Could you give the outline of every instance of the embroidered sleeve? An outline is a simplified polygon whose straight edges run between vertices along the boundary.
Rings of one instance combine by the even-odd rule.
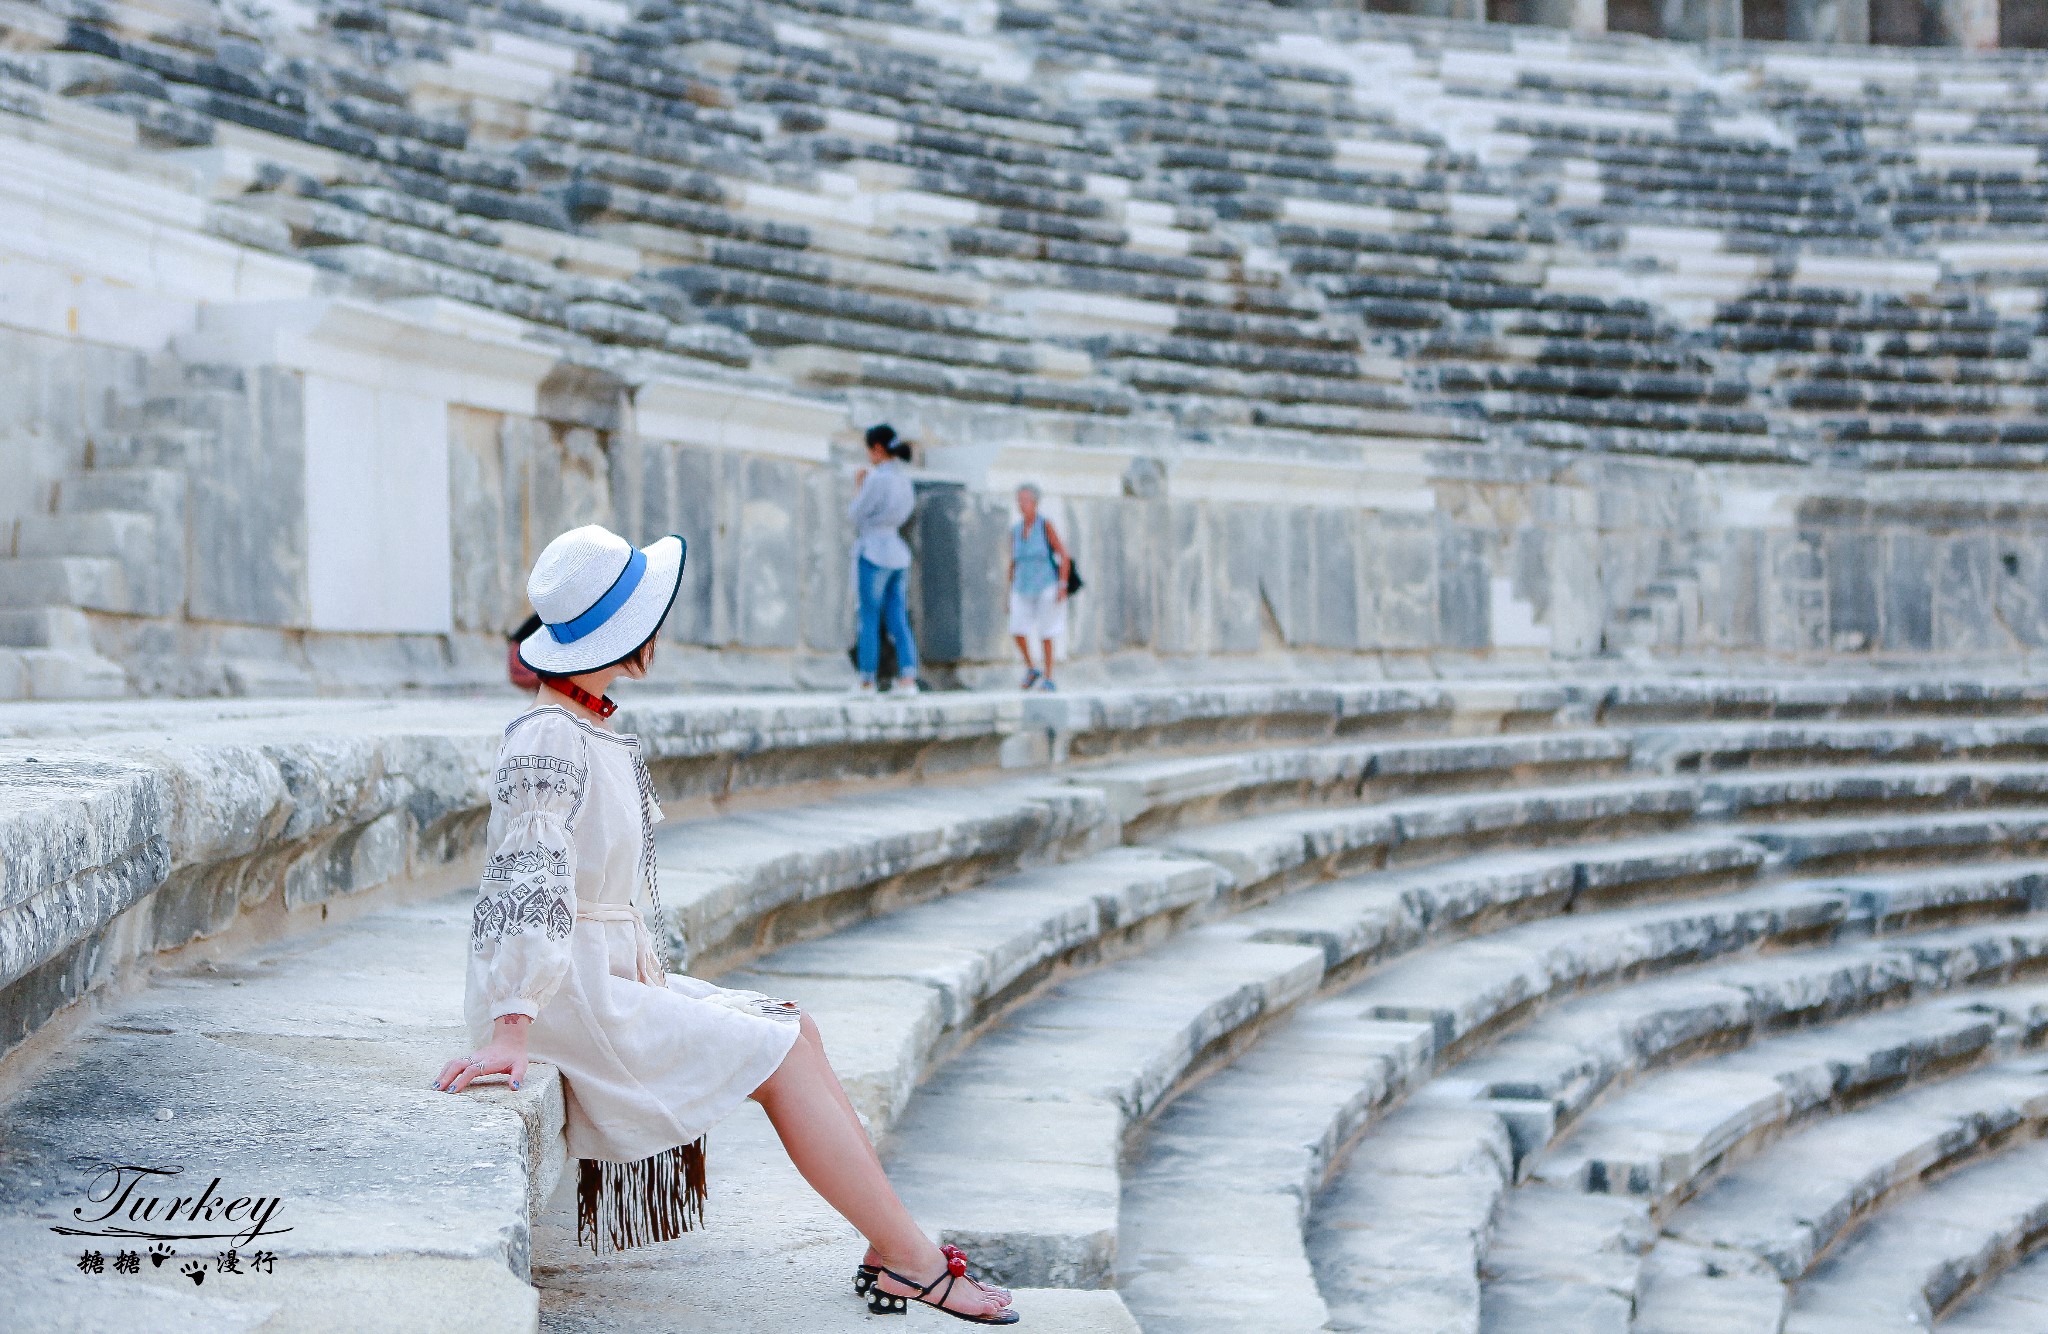
[[[494,769],[489,849],[471,922],[469,984],[493,1020],[513,1012],[534,1016],[555,993],[569,970],[569,941],[576,915],[574,826],[585,799],[589,773],[585,743],[571,723],[545,714],[521,721],[508,734]]]

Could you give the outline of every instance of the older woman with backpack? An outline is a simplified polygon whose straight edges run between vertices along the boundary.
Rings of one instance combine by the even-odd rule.
[[[1016,499],[1021,519],[1010,528],[1009,595],[1009,627],[1027,668],[1021,688],[1054,691],[1055,643],[1065,634],[1067,601],[1073,580],[1073,560],[1055,527],[1040,513],[1041,489],[1029,481],[1017,488]],[[1036,638],[1042,646],[1044,667],[1042,673],[1032,662],[1031,644]]]

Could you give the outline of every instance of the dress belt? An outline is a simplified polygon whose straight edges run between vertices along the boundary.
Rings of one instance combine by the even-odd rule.
[[[637,977],[639,981],[666,989],[666,976],[655,950],[653,939],[643,915],[635,904],[627,903],[578,903],[576,919],[600,922],[630,922],[635,929]]]

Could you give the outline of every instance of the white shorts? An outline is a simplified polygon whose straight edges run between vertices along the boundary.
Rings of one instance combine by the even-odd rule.
[[[1035,641],[1062,639],[1066,626],[1066,602],[1058,597],[1058,587],[1049,587],[1035,594],[1019,594],[1013,589],[1009,596],[1009,626],[1011,634]]]

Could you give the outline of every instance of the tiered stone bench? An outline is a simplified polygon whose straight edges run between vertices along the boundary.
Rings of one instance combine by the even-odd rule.
[[[2042,952],[2029,911],[2040,868],[1983,860],[2027,847],[2024,804],[1957,813],[1943,803],[2025,802],[2031,686],[1956,688],[1943,683],[1488,683],[1087,693],[1052,700],[944,695],[905,704],[709,698],[634,713],[672,822],[661,830],[664,882],[698,968],[798,997],[819,1021],[889,1159],[926,1218],[1021,1286],[1032,1309],[1072,1329],[1130,1329],[1117,1293],[1144,1319],[1205,1292],[1215,1313],[1247,1312],[1210,1274],[1217,1245],[1243,1252],[1287,1311],[1356,1309],[1328,1275],[1401,1286],[1301,1227],[1306,1197],[1362,1125],[1367,1128],[1328,1204],[1498,1161],[1472,1180],[1475,1202],[1499,1197],[1512,1163],[1684,1036],[1843,1014],[1910,993],[1985,984]],[[714,1148],[716,1232],[680,1244],[717,1259],[681,1270],[653,1253],[620,1261],[577,1259],[559,1181],[559,1085],[537,1067],[527,1089],[450,1100],[423,1088],[455,1030],[467,889],[403,906],[464,874],[501,705],[118,705],[6,721],[16,749],[158,792],[156,806],[110,805],[107,826],[163,839],[168,867],[139,882],[141,922],[169,900],[163,882],[274,884],[278,872],[236,868],[308,864],[279,920],[258,927],[225,913],[173,972],[128,1000],[107,991],[104,1025],[67,1010],[62,1031],[78,1033],[75,1053],[32,1042],[14,1060],[28,1137],[10,1142],[15,1199],[61,1202],[70,1186],[47,1165],[125,1131],[170,1153],[242,1116],[239,1093],[200,1109],[175,1091],[195,1061],[242,1088],[329,1088],[294,1073],[350,1070],[352,1180],[322,1217],[348,1222],[348,1241],[307,1234],[280,1255],[353,1293],[397,1272],[424,1303],[469,1274],[491,1279],[509,1325],[529,1320],[538,1281],[548,1321],[602,1300],[621,1320],[717,1322],[766,1288],[762,1320],[830,1329],[856,1246],[778,1161],[751,1111]],[[1474,1102],[1458,1063],[1579,991],[1649,1009],[1612,1031],[1667,1034],[1587,1065],[1578,1044]],[[448,1239],[431,1262],[411,1258],[388,1205],[425,1179],[384,1150],[421,1116],[494,1171],[444,1196]],[[1980,865],[1888,868],[1760,883],[1767,833],[1834,855],[1927,846],[1927,831],[1965,827]],[[140,1117],[102,1126],[83,1111],[95,1072],[161,1049]],[[170,1310],[247,1324],[240,1295],[138,1284],[123,1299],[135,1319]],[[1763,947],[1798,951],[1683,995],[1635,979]],[[247,850],[201,831],[266,754],[283,778],[251,797]],[[295,1093],[272,1099],[270,1153],[304,1164],[306,1127],[335,1117]],[[1465,1234],[1469,1263],[1402,1288],[1416,1301],[1475,1300],[1484,1229]],[[1896,782],[1873,757],[1949,754],[1944,773]],[[59,1312],[104,1290],[65,1281],[35,1299]],[[1236,1180],[1237,1212],[1199,1198],[1199,1187]],[[49,1245],[30,1213],[12,1219],[23,1244]],[[1814,835],[1814,811],[1904,809],[1908,814],[1831,816]],[[114,933],[149,951],[188,936]],[[68,856],[117,863],[121,839]],[[17,807],[15,843],[32,835],[38,806]],[[1265,1108],[1271,1133],[1226,1134]],[[91,866],[21,861],[90,880]]]
[[[2043,1016],[2039,989],[1972,993],[1760,1042],[1747,1049],[1647,1078],[1583,1117],[1572,1133],[1520,1169],[1525,1185],[1514,1192],[1486,1256],[1488,1328],[1535,1329],[1575,1308],[1590,1322],[1627,1330],[1632,1307],[1647,1314],[1635,1252],[1646,1249],[1659,1221],[1712,1181],[1717,1171],[1806,1122],[1930,1077],[1945,1080],[1951,1094],[1968,1088],[2024,1102],[2041,1089],[2026,1080],[2030,1066],[2005,1064],[1978,1076],[1957,1073],[2003,1047],[2037,1041]]]
[[[1400,1328],[1444,1307],[1446,1283],[1463,1286],[1465,1319],[1476,1322],[1488,1205],[1418,1249],[1435,1259],[1466,1236],[1464,1277],[1437,1271],[1398,1277],[1420,1224],[1366,1226],[1386,1275],[1346,1254],[1343,1240],[1362,1225],[1355,1211],[1311,1237],[1319,1267],[1343,1278],[1327,1305],[1316,1292],[1305,1252],[1288,1240],[1337,1146],[1364,1120],[1504,1018],[1511,1022],[1576,974],[1518,975],[1522,936],[1597,961],[1583,978],[1597,983],[1759,942],[1794,947],[1856,930],[1890,932],[2030,906],[2040,864],[2022,862],[1799,880],[1691,905],[1603,912],[1515,929],[1388,967],[1340,1000],[1311,1003],[1230,1067],[1179,1100],[1147,1135],[1125,1194],[1120,1282],[1142,1320],[1227,1329],[1269,1299],[1277,1310],[1342,1313],[1360,1328]],[[1916,986],[1946,987],[2026,967],[2039,951],[2038,931],[1987,924],[1739,969],[1728,979],[1617,991],[1613,1018],[1590,1009],[1587,1027],[1528,1036],[1529,1051],[1571,1054],[1554,1074],[1514,1066],[1516,1040],[1425,1098],[1432,1114],[1479,1089],[1511,1151],[1490,1157],[1483,1126],[1460,1161],[1493,1181],[1475,1200],[1499,1199],[1517,1158],[1636,1066],[1767,1027],[1889,1003]],[[1639,869],[1662,850],[1680,887],[1698,892],[1700,875],[1751,874],[1769,844],[1786,866],[1874,856],[1885,866],[1966,840],[2005,856],[2034,846],[2030,810],[2003,816],[1856,817],[1750,826],[1735,840],[1748,854],[1730,861],[1708,835],[1612,845],[1613,862]],[[1916,783],[1871,767],[1722,775],[1702,781],[1700,806],[1724,817],[1941,801],[1940,794],[2015,783],[2013,797],[2028,799],[2027,767],[2000,763],[1925,771]],[[1992,727],[1979,736],[1854,725],[1644,735],[1638,762],[1669,770],[1724,747],[1718,767],[1773,751],[1796,762],[1825,754],[1853,760],[1892,746],[1997,750],[2025,733]],[[1330,943],[1332,965],[1396,936],[1387,923],[1316,921],[1321,901],[1412,903],[1416,885],[1464,863],[1418,872],[1394,872],[1300,893],[1238,919],[1262,940],[1300,938]],[[1649,1042],[1585,1064],[1585,1042],[1597,1033],[1642,1034]],[[1245,822],[1242,827],[1345,828],[1307,813]],[[1560,883],[1611,893],[1617,882],[1581,870]],[[1229,826],[1203,834],[1213,850],[1245,841]],[[1531,880],[1542,884],[1541,854],[1517,854]],[[1396,1118],[1387,1123],[1397,1151],[1414,1120]],[[1363,998],[1376,1022],[1340,1024]],[[1390,1158],[1368,1148],[1360,1149],[1369,1176]],[[1391,1292],[1424,1304],[1384,1309]],[[1631,931],[1651,948],[1617,949]],[[1407,977],[1429,997],[1401,995]],[[1751,1010],[1764,994],[1782,999]]]
[[[1787,1140],[1731,1173],[1668,1225],[1674,1239],[1654,1251],[1643,1322],[1659,1329],[1700,1328],[1698,1317],[1715,1310],[1752,1312],[1742,1327],[1821,1330],[1926,1328],[1954,1296],[2004,1267],[2040,1226],[2039,1124],[2048,1103],[2037,1056],[1942,1082],[1824,1122]],[[1707,1276],[1717,1271],[1730,1277],[1724,1286]]]
[[[143,154],[206,149],[245,155],[255,190],[226,193],[204,226],[238,244],[306,260],[368,294],[436,294],[584,340],[808,385],[1020,410],[1232,428],[1283,450],[1311,437],[1423,436],[1713,461],[1801,463],[1818,457],[1872,467],[2035,467],[2045,443],[2031,418],[2041,379],[2025,314],[1995,307],[1981,279],[2011,272],[2040,213],[2038,118],[1990,113],[1967,79],[1916,82],[1908,100],[1888,74],[1847,85],[1789,56],[1533,43],[1370,16],[1285,16],[1211,4],[1104,18],[1058,4],[1006,5],[988,26],[895,4],[809,8],[739,0],[721,4],[387,10],[278,28],[252,57],[227,33],[105,14],[11,20],[10,113]],[[91,606],[118,541],[70,523],[15,559],[66,562]],[[382,64],[364,54],[358,22],[410,55]],[[2016,106],[2031,86],[2018,68],[2001,74]]]
[[[2001,1331],[2029,1328],[2048,1316],[2048,1291],[2043,1285],[2044,1262],[2039,1251],[2004,1273],[1992,1276],[1987,1289],[1960,1302],[1944,1320],[1945,1328],[1955,1334],[1997,1334]]]
[[[236,1089],[267,1090],[331,1059],[374,1083],[351,1087],[356,1183],[325,1215],[348,1231],[280,1254],[356,1293],[382,1292],[376,1275],[410,1266],[423,1297],[482,1265],[514,1281],[497,1289],[505,1323],[531,1319],[527,1231],[560,1171],[560,1086],[539,1066],[526,1090],[447,1101],[414,1082],[459,1042],[459,968],[428,969],[429,958],[460,959],[471,889],[421,906],[374,910],[355,924],[245,954],[229,979],[205,960],[277,931],[302,932],[459,879],[480,828],[489,758],[508,704],[446,704],[427,709],[289,702],[23,710],[3,721],[15,735],[11,938],[24,953],[10,997],[21,1033],[62,1002],[35,978],[33,951],[69,952],[92,967],[61,974],[116,1015],[86,1057],[28,1085],[13,1159],[23,1199],[55,1200],[73,1185],[55,1167],[131,1124],[99,1125],[80,1081],[168,1033],[190,1048],[160,1071],[167,1090],[202,1064]],[[1551,688],[1479,687],[1468,715],[1455,688],[1358,686],[1081,695],[1059,700],[945,696],[908,705],[779,699],[708,699],[629,710],[672,814],[738,809],[669,826],[662,847],[694,850],[670,880],[675,920],[702,926],[700,965],[719,969],[777,943],[902,908],[817,947],[809,971],[831,973],[817,1012],[847,1049],[849,1081],[878,1130],[894,1115],[923,1063],[1050,969],[1142,944],[1217,892],[1214,866],[1143,849],[1090,850],[1116,837],[1105,794],[1080,784],[1000,777],[1059,755],[1332,735],[1346,725],[1442,727],[1463,716],[1482,724],[1523,699],[1560,698]],[[491,1194],[449,1199],[449,1235],[430,1264],[408,1259],[389,1202],[422,1177],[373,1151],[422,1108],[441,1119],[447,1152],[470,1139],[503,1148]],[[933,914],[906,903],[963,889],[982,916],[969,951],[932,973]],[[125,1011],[115,989],[133,984],[132,963],[197,936],[191,965]],[[122,1311],[195,1310],[233,1323],[255,1310],[162,1288],[127,1295]],[[301,1150],[304,1126],[336,1115],[287,1098],[257,1116],[284,1155]],[[908,979],[878,967],[864,1013],[831,951],[912,965]],[[187,1137],[149,1137],[179,1155],[240,1114],[230,1090]],[[89,1294],[63,1284],[32,1309],[62,1313]],[[447,985],[422,990],[393,981],[407,970],[431,972]],[[819,798],[848,779],[885,797]],[[1006,874],[1013,866],[1080,856],[1080,862]],[[32,1071],[42,1052],[33,1042],[14,1063]],[[91,1013],[70,1009],[58,1029],[70,1033]],[[805,973],[801,945],[776,964]],[[171,1120],[189,1105],[164,1094]]]
[[[1453,526],[1488,552],[1551,549],[1563,496],[1628,495],[1595,525],[1600,585],[1535,618],[1563,650],[1931,653],[2020,650],[2040,636],[1992,608],[1999,582],[1971,566],[1965,612],[1933,614],[1934,593],[1900,572],[1898,616],[1849,615],[1845,594],[1798,613],[1765,592],[1763,541],[1791,540],[1779,518],[1687,508],[1704,466],[1734,495],[1787,494],[1873,541],[1897,513],[1885,471],[2038,473],[2048,463],[2038,259],[2042,206],[2038,58],[1931,52],[1884,60],[1531,33],[1353,11],[1146,5],[1108,17],[1047,0],[977,10],[846,0],[826,9],[760,0],[293,7],[243,25],[197,6],[64,8],[24,1],[0,16],[0,147],[14,208],[43,221],[24,258],[214,312],[181,338],[172,378],[102,424],[65,423],[0,554],[0,697],[303,688],[325,669],[247,655],[188,676],[134,646],[186,630],[184,549],[216,455],[208,417],[294,333],[253,334],[244,307],[332,313],[319,338],[447,336],[479,359],[632,387],[655,453],[711,449],[796,456],[817,504],[826,452],[878,417],[918,423],[932,464],[968,476],[970,525],[1022,474],[1089,505],[1121,497],[1272,506],[1276,523],[1360,508],[1397,527],[1430,492],[1504,484],[1524,502]],[[1492,625],[1372,628],[1342,605],[1277,617],[1288,654],[1500,648]],[[1935,478],[1942,518],[2022,544],[1983,478]],[[68,238],[107,199],[132,223],[105,252],[179,255],[142,279]],[[461,622],[466,657],[440,680],[481,681],[481,619]],[[1232,654],[1258,642],[1256,601],[1226,637]],[[69,339],[66,305],[50,297],[39,330]],[[809,624],[791,683],[823,667]],[[1903,530],[1950,541],[1912,505]],[[1252,540],[1227,526],[1216,551]]]

